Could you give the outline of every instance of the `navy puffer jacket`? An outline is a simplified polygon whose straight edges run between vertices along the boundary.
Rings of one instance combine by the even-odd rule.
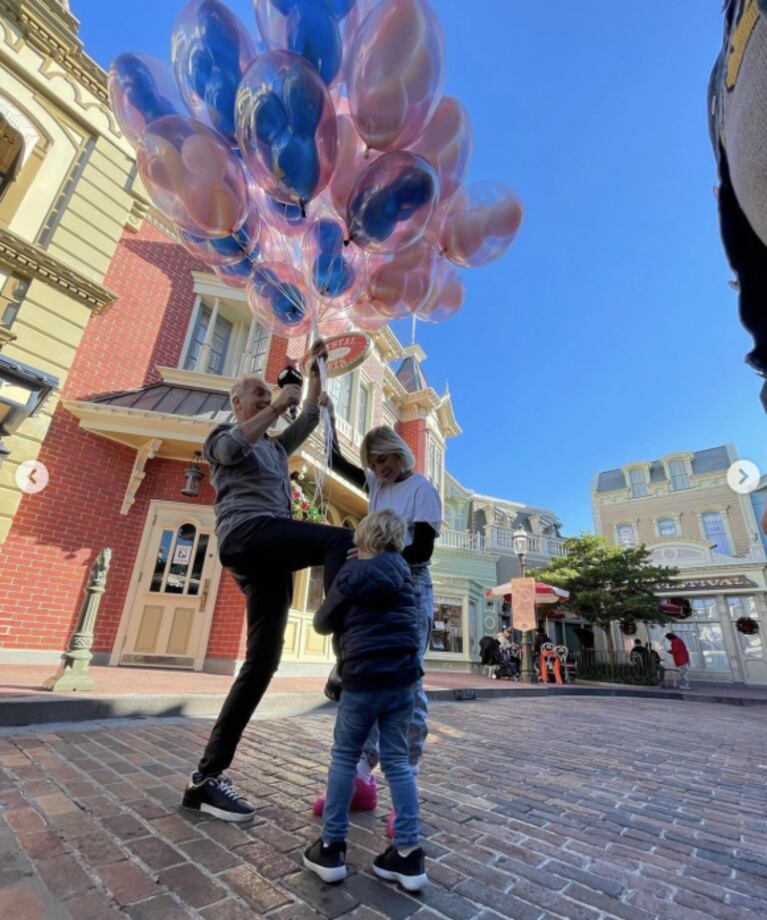
[[[337,634],[341,650],[341,678],[344,689],[365,691],[407,686],[415,682],[423,673],[420,665],[416,605],[410,568],[399,553],[385,552],[369,560],[352,559],[343,566],[325,600],[314,616],[314,629],[321,634]]]

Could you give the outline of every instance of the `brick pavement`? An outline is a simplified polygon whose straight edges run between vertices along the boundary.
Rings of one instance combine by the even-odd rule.
[[[238,920],[258,916],[291,920],[319,917],[358,920],[425,918],[560,920],[756,920],[767,915],[767,714],[761,709],[636,700],[500,699],[434,705],[426,766],[421,777],[424,836],[432,885],[416,898],[371,877],[369,861],[381,848],[389,800],[384,784],[376,815],[353,815],[349,856],[353,874],[341,886],[327,886],[299,868],[302,848],[318,834],[319,824],[308,809],[324,780],[333,719],[327,714],[253,722],[243,741],[233,777],[259,806],[254,825],[245,829],[199,818],[176,809],[186,770],[199,753],[211,723],[189,720],[99,723],[0,733],[0,916],[21,920],[104,920],[108,918]]]

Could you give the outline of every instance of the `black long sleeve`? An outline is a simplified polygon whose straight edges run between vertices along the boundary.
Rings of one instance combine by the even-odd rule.
[[[330,462],[330,468],[339,474],[353,484],[364,490],[367,485],[366,477],[364,471],[359,467],[347,460],[342,453],[338,441],[334,423],[332,426],[332,448]]]
[[[416,522],[414,526],[414,533],[413,542],[403,550],[402,555],[406,562],[410,565],[421,565],[427,562],[431,559],[437,534],[433,527],[429,524],[425,522]]]

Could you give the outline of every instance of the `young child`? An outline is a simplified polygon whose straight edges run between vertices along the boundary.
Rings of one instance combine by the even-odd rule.
[[[304,852],[304,866],[326,882],[337,882],[346,877],[346,842],[349,809],[358,761],[373,724],[379,723],[381,764],[388,781],[396,814],[393,845],[374,859],[373,870],[380,878],[399,882],[407,891],[417,891],[427,883],[423,850],[419,846],[419,811],[416,780],[408,759],[408,731],[414,711],[414,686],[423,675],[420,663],[416,601],[410,568],[401,555],[408,534],[404,519],[389,509],[370,513],[360,524],[353,538],[360,555],[344,564],[320,609],[314,615],[314,629],[321,634],[335,634],[340,644],[342,689],[335,727],[321,837]]]

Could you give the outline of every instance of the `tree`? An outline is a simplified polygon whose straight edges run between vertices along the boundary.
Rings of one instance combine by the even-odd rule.
[[[613,622],[630,623],[642,622],[661,625],[673,619],[661,611],[659,599],[654,593],[661,585],[670,581],[679,572],[676,568],[649,564],[650,552],[644,547],[618,547],[610,545],[601,537],[585,534],[564,541],[566,556],[552,560],[547,568],[533,573],[536,579],[568,590],[571,595],[566,607],[604,631],[608,648],[614,649],[610,627]]]

